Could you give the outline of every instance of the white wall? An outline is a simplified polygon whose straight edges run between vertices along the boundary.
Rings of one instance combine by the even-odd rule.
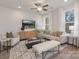
[[[74,11],[75,17],[75,25],[79,25],[79,2],[76,1],[74,4],[74,10],[75,12]]]
[[[49,25],[49,31],[52,32],[53,31],[52,27],[53,25],[52,21],[53,23],[52,16],[52,10],[48,15],[49,19],[49,23],[48,21]]]
[[[74,29],[75,27],[74,34],[75,35],[79,35],[79,0],[76,0],[76,2],[74,2],[74,9],[75,19],[74,24],[75,22]],[[77,28],[77,29],[76,30],[76,28]]]
[[[64,9],[63,8],[59,8],[55,10],[52,12],[52,25],[53,23],[52,27],[52,31],[64,31],[65,27],[65,23],[64,16]]]
[[[57,31],[58,29],[58,10],[56,8],[56,10],[52,12],[52,31]]]
[[[59,8],[58,15],[58,27],[59,29],[57,30],[65,32],[65,24],[64,13],[64,9],[63,8]]]
[[[36,15],[35,17],[32,13],[30,13],[23,11],[22,11],[18,9],[17,10],[3,7],[0,7],[0,32],[8,32],[12,31],[17,32],[15,31],[20,31],[21,25],[21,20],[24,19],[34,19],[35,20]]]
[[[55,10],[52,12],[52,25],[53,23],[52,27],[52,31],[64,31],[65,27],[64,29],[65,24],[64,17],[64,12],[63,8],[59,8]]]

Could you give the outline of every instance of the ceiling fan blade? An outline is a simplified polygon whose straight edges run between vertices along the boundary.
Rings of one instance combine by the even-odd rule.
[[[42,6],[44,7],[48,7],[48,4],[44,5]]]
[[[47,9],[42,9],[45,11],[47,11]]]
[[[36,8],[30,8],[33,9],[38,9]]]
[[[41,6],[41,3],[35,3],[35,6]]]

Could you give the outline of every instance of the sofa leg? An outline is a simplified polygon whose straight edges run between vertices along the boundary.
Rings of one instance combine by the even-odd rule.
[[[42,51],[42,59],[44,59],[44,53]]]
[[[60,45],[58,45],[58,55],[60,52]]]
[[[35,51],[35,55],[36,59],[37,59],[37,53]]]

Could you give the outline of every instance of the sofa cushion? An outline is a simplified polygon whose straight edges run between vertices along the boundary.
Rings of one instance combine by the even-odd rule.
[[[64,32],[57,31],[55,32],[53,32],[52,35],[55,36],[60,37],[63,33]]]

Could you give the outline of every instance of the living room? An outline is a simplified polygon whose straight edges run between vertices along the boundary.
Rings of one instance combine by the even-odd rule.
[[[79,39],[79,21],[79,0],[28,0],[30,1],[26,0],[0,0],[0,59],[79,59]],[[54,51],[55,50],[57,51]]]

